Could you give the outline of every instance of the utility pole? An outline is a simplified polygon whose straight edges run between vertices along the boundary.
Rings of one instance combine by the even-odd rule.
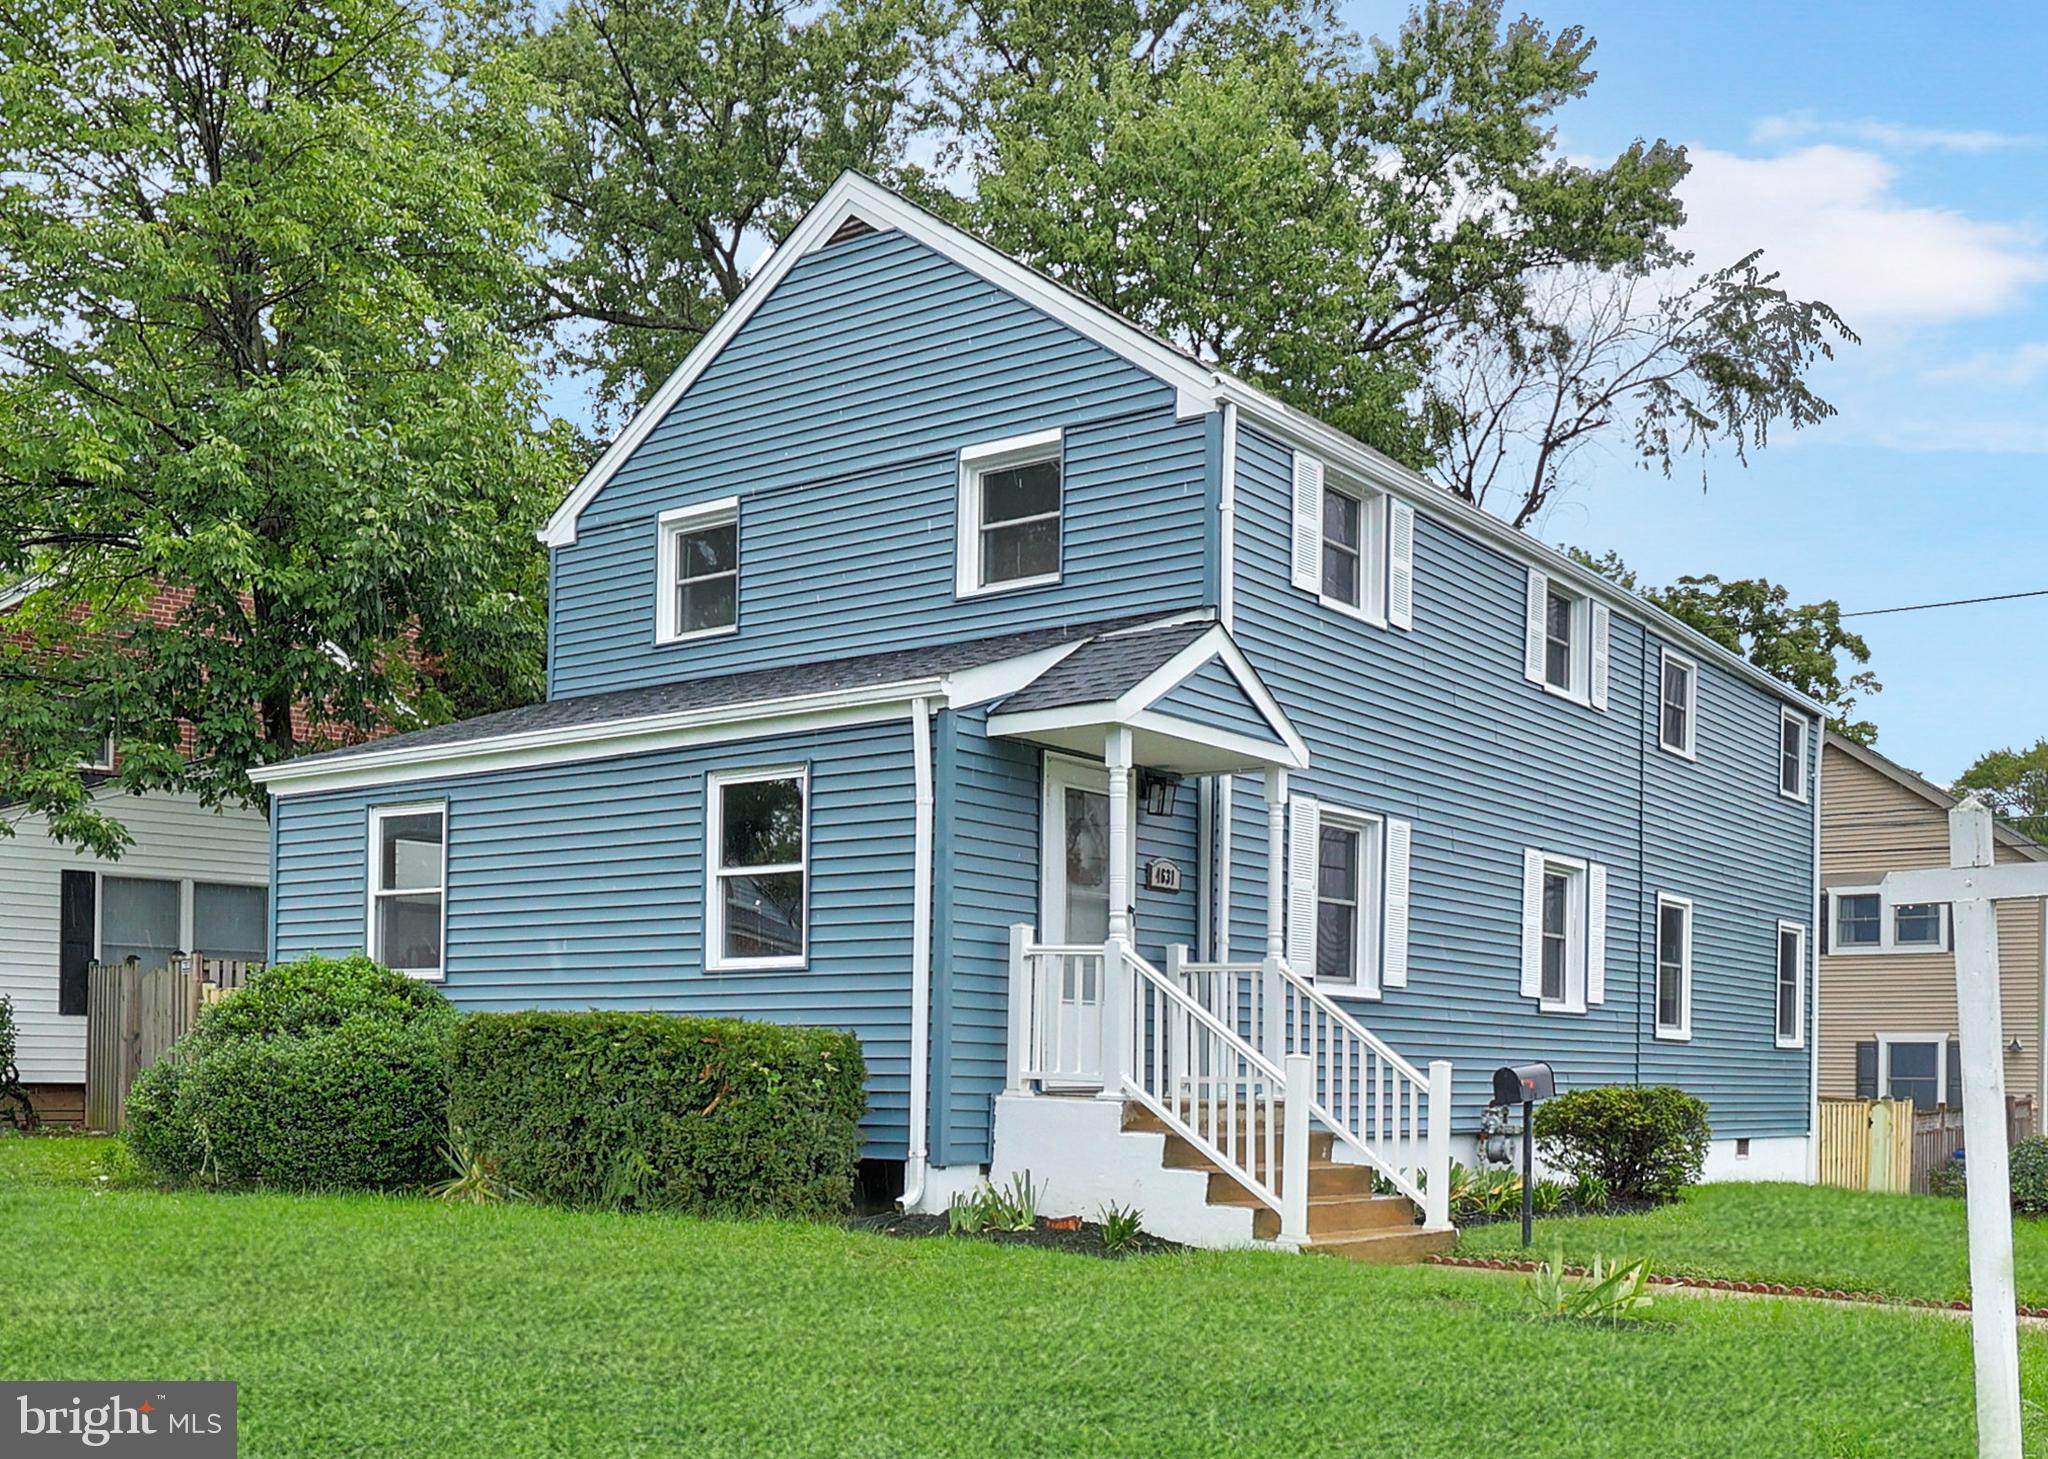
[[[1888,873],[1882,884],[1883,915],[1889,919],[1899,904],[1945,903],[1951,906],[1958,1001],[1958,1032],[1962,1064],[1969,1257],[1979,1459],[2022,1459],[2021,1420],[1998,957],[1997,902],[2048,897],[2048,863],[1995,864],[1992,815],[1973,795],[1950,813],[1950,869]]]

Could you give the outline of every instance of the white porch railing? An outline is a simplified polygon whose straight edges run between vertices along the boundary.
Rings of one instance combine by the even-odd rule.
[[[1102,945],[1062,946],[1035,944],[1030,927],[1011,928],[1010,1050],[1008,1087],[1012,1093],[1023,1092],[1031,1085],[1070,1090],[1101,1089],[1103,1081],[1104,1020],[1102,1016],[1105,950]]]

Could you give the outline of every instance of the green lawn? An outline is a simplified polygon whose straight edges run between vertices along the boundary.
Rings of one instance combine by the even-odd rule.
[[[1648,1257],[1657,1272],[1880,1292],[1894,1296],[1950,1300],[1969,1296],[1965,1208],[1961,1200],[1856,1192],[1832,1188],[1760,1183],[1698,1186],[1677,1204],[1647,1213],[1536,1221],[1534,1254],[1545,1260],[1561,1238],[1568,1260],[1580,1261],[1596,1252]],[[2048,1305],[2048,1223],[2024,1219],[2015,1223],[2015,1261],[2019,1300],[2028,1305]],[[1521,1257],[1519,1220],[1465,1229],[1457,1249],[1459,1255]]]
[[[28,1378],[228,1378],[240,1382],[244,1456],[366,1455],[1107,1454],[1699,1455],[1967,1455],[1971,1450],[1967,1328],[1937,1315],[1662,1296],[1643,1322],[1613,1328],[1527,1317],[1518,1278],[1431,1268],[1371,1269],[1318,1258],[1212,1253],[1117,1262],[943,1240],[909,1242],[815,1226],[723,1223],[367,1197],[165,1195],[126,1186],[104,1141],[0,1141],[0,1374]],[[2048,1400],[2048,1342],[2027,1336],[2028,1395]]]

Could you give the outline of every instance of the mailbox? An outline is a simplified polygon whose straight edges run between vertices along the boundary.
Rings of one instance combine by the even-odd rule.
[[[1504,1066],[1496,1070],[1493,1076],[1493,1103],[1497,1105],[1526,1104],[1555,1097],[1555,1081],[1551,1066],[1545,1061],[1516,1066]]]

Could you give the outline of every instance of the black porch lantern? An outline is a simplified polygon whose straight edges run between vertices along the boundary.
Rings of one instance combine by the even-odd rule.
[[[1140,792],[1147,814],[1154,817],[1167,817],[1173,813],[1178,788],[1183,778],[1179,774],[1148,769],[1140,769]]]

